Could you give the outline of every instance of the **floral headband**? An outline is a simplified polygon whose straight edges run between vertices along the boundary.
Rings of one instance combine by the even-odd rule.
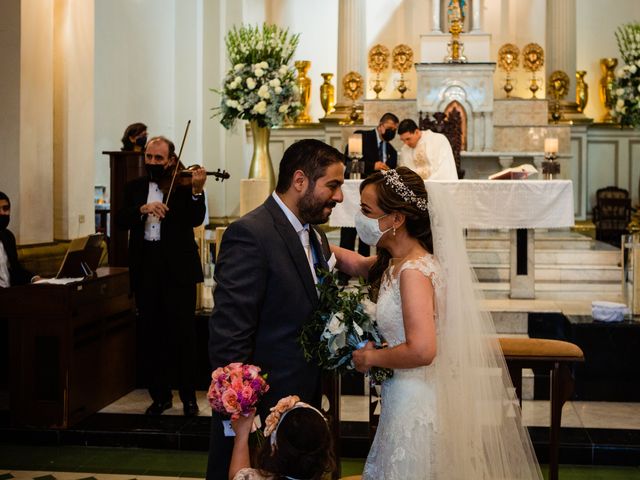
[[[393,191],[400,196],[403,200],[416,206],[420,211],[427,211],[427,201],[423,198],[418,197],[409,187],[403,183],[400,176],[395,169],[391,169],[380,171],[385,179],[385,183],[392,188]]]
[[[277,430],[281,422],[288,413],[293,410],[299,408],[308,408],[315,411],[326,420],[323,414],[316,408],[304,402],[300,401],[300,398],[296,395],[292,395],[280,399],[276,405],[270,409],[271,413],[266,417],[264,432],[265,437],[270,437],[270,443],[272,447],[276,445]]]

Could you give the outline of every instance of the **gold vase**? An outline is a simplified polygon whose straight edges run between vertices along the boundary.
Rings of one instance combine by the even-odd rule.
[[[576,100],[577,108],[578,112],[582,113],[587,104],[588,100],[588,85],[585,81],[584,78],[587,72],[583,70],[579,70],[581,71],[576,71]]]
[[[295,66],[298,71],[298,77],[296,82],[300,93],[300,100],[302,107],[301,111],[297,119],[297,123],[311,123],[311,118],[309,114],[311,89],[311,80],[307,77],[307,73],[310,67],[311,61],[296,61]]]
[[[600,81],[599,87],[600,99],[604,106],[606,111],[605,115],[601,119],[601,123],[615,123],[616,121],[610,113],[614,106],[613,86],[615,79],[615,75],[614,70],[618,63],[617,58],[604,58],[600,60],[600,64],[603,75]]]
[[[331,73],[320,73],[324,80],[320,88],[321,105],[325,113],[325,118],[334,111],[335,99],[335,87],[331,84],[331,80],[334,74]]]
[[[275,177],[270,155],[269,150],[270,129],[267,127],[260,127],[257,121],[253,120],[250,123],[253,142],[253,150],[249,173],[249,178],[265,179],[269,181],[270,192],[275,188]]]

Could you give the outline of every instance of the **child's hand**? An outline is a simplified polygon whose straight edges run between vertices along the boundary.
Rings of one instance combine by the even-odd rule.
[[[246,417],[242,415],[236,420],[231,420],[231,425],[236,435],[236,438],[240,437],[243,438],[248,438],[248,437],[252,430],[255,416],[255,409],[250,413]]]

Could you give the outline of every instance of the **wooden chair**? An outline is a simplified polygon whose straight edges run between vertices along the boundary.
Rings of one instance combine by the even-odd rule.
[[[596,230],[596,239],[610,244],[616,247],[620,248],[621,240],[621,236],[628,233],[627,226],[631,219],[631,200],[628,191],[614,186],[598,189],[596,193],[596,204],[592,211],[592,217]]]
[[[423,118],[423,112],[419,112],[419,120],[418,125],[421,130],[428,130],[445,135],[449,141],[452,149],[458,175],[458,179],[463,179],[465,174],[465,170],[461,169],[461,152],[463,145],[462,120],[461,114],[457,109],[453,109],[447,114],[440,112],[433,113],[433,120],[427,113]]]
[[[516,393],[522,404],[522,368],[543,368],[549,370],[551,375],[550,399],[551,413],[551,420],[549,442],[549,480],[557,480],[559,463],[559,437],[561,424],[562,406],[573,395],[574,381],[571,369],[572,362],[584,362],[584,355],[582,351],[577,345],[567,342],[555,340],[528,338],[503,338],[499,340]]]

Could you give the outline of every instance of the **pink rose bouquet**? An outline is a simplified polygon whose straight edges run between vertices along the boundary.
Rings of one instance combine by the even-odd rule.
[[[230,415],[234,421],[241,415],[247,416],[253,409],[264,393],[270,389],[266,381],[266,375],[260,375],[261,369],[256,366],[236,362],[223,367],[217,368],[212,374],[212,380],[207,396],[212,409],[219,413]]]

